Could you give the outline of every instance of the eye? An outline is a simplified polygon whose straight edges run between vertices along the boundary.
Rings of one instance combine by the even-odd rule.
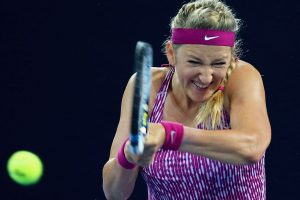
[[[188,60],[188,63],[193,64],[202,64],[198,61],[194,60]]]
[[[226,63],[227,62],[219,62],[211,64],[216,67],[224,67]]]

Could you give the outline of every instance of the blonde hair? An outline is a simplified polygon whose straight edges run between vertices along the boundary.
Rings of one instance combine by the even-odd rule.
[[[226,4],[219,0],[196,0],[183,5],[175,17],[171,20],[170,27],[172,32],[172,28],[199,28],[229,31],[233,31],[237,34],[240,28],[241,22],[240,20],[236,18],[233,12]],[[196,117],[197,123],[204,123],[204,126],[211,129],[215,129],[218,124],[220,124],[222,114],[223,110],[224,96],[223,92],[221,90],[217,90],[209,99],[202,104]],[[232,49],[232,57],[230,65],[227,70],[226,75],[221,84],[222,86],[226,85],[228,79],[231,73],[234,69],[236,65],[236,59],[240,56],[241,52],[241,39],[236,39],[234,47]],[[166,45],[170,38],[168,38],[164,43],[164,52],[166,52]],[[182,45],[176,45],[172,44],[175,51]]]

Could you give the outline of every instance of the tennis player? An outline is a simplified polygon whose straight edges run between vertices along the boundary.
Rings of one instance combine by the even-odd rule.
[[[168,199],[193,199],[210,200],[215,199],[238,200],[262,200],[266,198],[265,152],[271,140],[271,129],[267,113],[263,83],[260,74],[256,68],[248,63],[239,59],[240,48],[240,41],[236,38],[240,27],[240,21],[228,6],[218,0],[197,0],[183,5],[176,16],[171,20],[171,36],[165,43],[165,51],[169,64],[165,67],[152,69],[152,85],[150,101],[150,116],[149,133],[145,141],[145,149],[143,154],[139,156],[131,154],[128,150],[129,124],[130,126],[134,75],[129,81],[123,96],[120,121],[112,144],[110,157],[103,169],[103,188],[107,199],[128,199],[132,193],[138,173],[142,175],[147,185],[149,200]]]

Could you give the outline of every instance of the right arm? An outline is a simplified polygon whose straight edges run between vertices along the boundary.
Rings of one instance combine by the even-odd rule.
[[[130,170],[124,168],[118,163],[117,156],[119,148],[121,147],[123,143],[129,136],[131,120],[132,99],[134,88],[134,80],[135,74],[130,79],[126,87],[122,100],[121,112],[120,119],[114,139],[111,148],[109,161],[104,165],[103,170],[103,188],[106,198],[110,200],[115,199],[128,199],[132,192],[135,184],[138,173],[138,166]]]
[[[136,167],[130,170],[122,168],[119,164],[117,158],[118,150],[122,145],[125,140],[129,137],[130,133],[130,129],[132,108],[134,89],[135,74],[130,79],[125,90],[122,100],[121,114],[120,119],[116,133],[112,144],[109,161],[104,165],[103,172],[103,187],[106,198],[110,200],[113,199],[128,199],[133,191],[139,169]],[[164,139],[164,134],[158,138],[157,134],[153,133],[154,134],[148,134],[145,139],[144,148],[144,153],[138,156],[131,154],[128,150],[128,141],[126,146],[124,152],[128,161],[139,166],[148,166],[152,161],[154,157],[155,152],[162,146]],[[165,76],[169,69],[165,68],[152,68],[152,76],[151,93],[149,103],[149,117],[151,114],[151,109],[154,103],[156,95],[163,81]],[[149,126],[153,126],[150,123]]]

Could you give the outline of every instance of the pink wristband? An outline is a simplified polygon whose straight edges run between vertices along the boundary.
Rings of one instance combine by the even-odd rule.
[[[123,168],[128,169],[133,169],[136,165],[132,163],[129,162],[126,158],[124,151],[126,143],[129,139],[126,139],[121,148],[119,149],[118,154],[118,162]]]
[[[163,149],[174,150],[178,150],[181,144],[182,144],[184,133],[184,129],[182,124],[174,122],[163,121],[159,122],[164,126],[165,130],[166,138],[163,147]]]

